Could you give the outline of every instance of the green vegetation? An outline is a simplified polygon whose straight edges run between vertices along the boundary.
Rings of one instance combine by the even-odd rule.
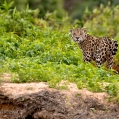
[[[45,14],[45,19],[38,19],[38,14],[37,10],[30,10],[27,6],[27,9],[22,11],[18,11],[14,8],[12,10],[12,3],[8,5],[5,1],[3,6],[1,6],[0,13],[0,70],[0,74],[8,73],[11,74],[11,81],[20,83],[25,82],[42,82],[40,81],[48,82],[50,87],[55,87],[60,84],[61,80],[65,81],[77,83],[78,88],[86,88],[94,92],[100,92],[104,91],[108,93],[112,97],[116,97],[117,100],[119,100],[119,88],[118,84],[119,80],[119,75],[113,70],[106,70],[104,66],[100,68],[95,67],[90,63],[83,63],[83,59],[82,54],[77,44],[71,41],[71,37],[69,32],[71,24],[68,17],[59,18],[56,14],[56,12],[50,13]],[[104,7],[94,11],[92,18],[83,25],[88,28],[88,32],[97,36],[106,35],[106,34],[112,37],[114,37],[119,41],[117,24],[118,26],[119,19],[118,15],[119,11],[119,6],[113,8],[108,7],[104,8]],[[59,89],[66,89],[66,86],[59,86]],[[104,23],[104,25],[97,25],[99,21],[103,21],[100,23]],[[109,12],[106,13],[104,12],[112,10],[114,16]],[[103,8],[104,13],[100,12]],[[118,52],[116,57],[118,58],[119,52]],[[110,30],[114,30],[113,32],[109,32]],[[76,26],[79,24],[75,24]],[[104,32],[101,31],[104,30]]]
[[[79,19],[81,20],[85,15],[85,9],[92,11],[95,8],[100,6],[100,4],[103,4],[105,7],[110,1],[111,5],[115,6],[119,4],[119,0],[6,0],[9,3],[13,1],[14,1],[14,3],[13,7],[16,7],[16,9],[22,11],[20,10],[25,10],[27,5],[29,5],[30,9],[35,10],[33,9],[37,9],[39,10],[38,17],[42,17],[44,18],[46,13],[51,13],[55,11],[57,11],[58,18],[59,17],[63,17],[63,16],[67,11],[70,16],[71,16],[72,20]],[[2,5],[3,4],[5,0],[1,0],[0,1],[0,5]]]
[[[73,7],[69,7],[68,10],[72,13],[69,15],[71,15],[73,19],[82,19],[85,15],[85,10],[93,11],[94,8],[100,8],[98,7],[102,4],[106,7],[108,4],[109,3],[113,6],[115,6],[119,4],[119,1],[117,0],[82,0],[84,1],[80,0],[74,0],[74,2],[71,0],[63,0],[68,2],[72,3],[69,5]]]

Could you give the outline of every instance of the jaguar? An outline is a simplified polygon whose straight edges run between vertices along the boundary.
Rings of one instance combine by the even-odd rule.
[[[82,51],[84,59],[84,62],[91,62],[92,60],[96,62],[96,66],[99,67],[104,63],[107,62],[107,66],[110,70],[112,68],[113,64],[113,60],[115,55],[116,55],[118,48],[118,44],[116,40],[113,40],[108,37],[95,37],[91,35],[88,34],[85,28],[77,28],[75,29],[70,29],[70,32],[72,36],[73,41],[75,41],[79,46]]]

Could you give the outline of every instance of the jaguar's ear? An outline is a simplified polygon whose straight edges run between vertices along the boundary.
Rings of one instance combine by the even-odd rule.
[[[86,29],[87,28],[82,28],[85,34],[87,32]]]

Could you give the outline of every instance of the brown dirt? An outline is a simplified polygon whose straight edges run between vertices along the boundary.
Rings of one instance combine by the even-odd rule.
[[[48,88],[48,87],[47,83],[46,83],[40,82],[42,83],[26,83],[22,84],[10,83],[3,83],[0,87],[0,119],[119,119],[119,105],[111,102],[108,102],[107,99],[108,95],[105,93],[93,93],[85,89],[81,90],[78,90],[75,84],[69,84],[67,90],[59,90]]]

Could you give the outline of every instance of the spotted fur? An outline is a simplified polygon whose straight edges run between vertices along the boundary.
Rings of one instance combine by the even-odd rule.
[[[112,68],[113,64],[113,62],[114,54],[115,56],[118,48],[118,44],[117,41],[113,40],[109,39],[111,38],[105,37],[99,37],[99,38],[91,36],[92,35],[87,34],[86,29],[80,28],[76,28],[78,29],[71,29],[70,31],[72,35],[72,39],[77,43],[78,43],[78,44],[82,51],[84,58],[84,62],[90,62],[91,60],[95,61],[97,66],[100,67],[103,63],[107,61],[108,67],[108,68]]]

